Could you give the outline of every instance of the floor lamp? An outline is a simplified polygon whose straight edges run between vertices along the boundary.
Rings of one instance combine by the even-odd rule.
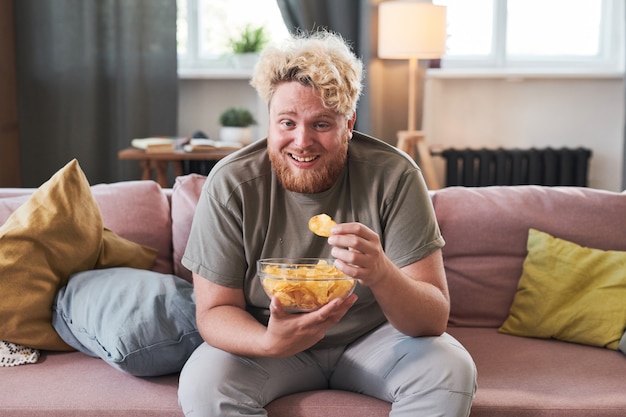
[[[378,56],[383,59],[409,59],[409,91],[408,114],[408,130],[398,132],[398,148],[405,150],[410,156],[414,157],[416,148],[427,185],[432,189],[439,188],[430,153],[426,145],[423,132],[416,129],[416,106],[418,63],[418,59],[433,59],[440,58],[445,52],[446,36],[446,7],[415,0],[395,0],[380,3],[378,10],[379,16],[378,39]]]

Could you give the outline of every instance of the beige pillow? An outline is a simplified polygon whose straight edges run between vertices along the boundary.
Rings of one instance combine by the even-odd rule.
[[[104,229],[99,208],[92,195],[89,184],[77,161],[73,160],[60,170],[45,183],[0,226],[0,291],[2,298],[0,305],[0,339],[34,348],[54,350],[72,350],[56,333],[51,324],[51,309],[54,298],[59,288],[67,283],[68,277],[74,273],[99,267],[118,266],[133,266],[136,261],[141,267],[154,261],[156,255],[154,251],[126,241]],[[122,251],[124,259],[117,259]],[[127,264],[128,258],[132,259],[132,265]],[[120,244],[126,248],[120,252]]]
[[[530,229],[527,242],[528,254],[525,260],[522,274],[509,316],[498,331],[520,336],[555,339],[617,350],[626,328],[626,251],[605,251],[581,246],[534,229]]]

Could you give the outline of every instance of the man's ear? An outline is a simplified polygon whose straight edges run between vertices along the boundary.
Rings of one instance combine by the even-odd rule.
[[[353,131],[356,119],[356,112],[354,112],[351,117],[347,120],[347,125],[350,135],[350,140],[352,137],[352,131]]]

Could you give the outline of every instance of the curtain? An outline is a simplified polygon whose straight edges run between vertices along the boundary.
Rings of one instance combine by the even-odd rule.
[[[140,178],[137,161],[118,161],[118,150],[129,146],[132,138],[152,136],[173,136],[177,134],[178,87],[176,41],[176,0],[15,0],[15,29],[21,177],[23,187],[37,187],[73,158],[77,158],[91,184]]]
[[[293,33],[298,30],[311,31],[317,28],[324,28],[339,33],[351,43],[356,54],[361,54],[359,46],[359,28],[360,0],[277,0],[283,18],[289,30]]]
[[[276,0],[286,25],[291,33],[295,33],[299,31],[310,32],[320,28],[324,28],[342,35],[352,47],[355,54],[361,58],[366,69],[371,57],[370,46],[370,20],[371,6],[369,0]],[[365,85],[359,104],[357,112],[357,119],[355,128],[365,133],[369,133],[370,128],[369,121],[369,97],[367,85]]]

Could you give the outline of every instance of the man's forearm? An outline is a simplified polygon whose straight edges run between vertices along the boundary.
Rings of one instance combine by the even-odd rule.
[[[197,323],[200,334],[207,343],[215,347],[237,355],[248,356],[264,356],[259,346],[258,341],[267,328],[261,324],[247,312],[236,306],[225,305],[223,306],[214,307],[207,311],[197,313]]]

